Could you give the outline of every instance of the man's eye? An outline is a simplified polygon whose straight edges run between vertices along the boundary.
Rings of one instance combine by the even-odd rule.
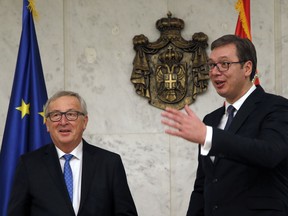
[[[215,67],[215,63],[209,63],[207,64],[209,68],[214,68]]]
[[[51,116],[54,117],[58,117],[62,114],[58,113],[52,113]]]
[[[68,112],[65,114],[69,117],[75,117],[77,114],[78,113],[72,112]]]
[[[221,62],[221,67],[225,68],[229,67],[229,62]]]

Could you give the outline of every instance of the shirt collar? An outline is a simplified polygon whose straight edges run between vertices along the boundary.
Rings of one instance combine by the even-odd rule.
[[[73,151],[68,154],[71,154],[76,158],[81,160],[82,159],[83,145],[82,139],[81,141]],[[63,157],[66,153],[65,153],[61,150],[55,145],[56,149],[59,159]]]
[[[244,102],[248,97],[256,88],[257,87],[253,84],[251,87],[242,97],[232,104],[231,104],[226,101],[225,102],[225,112],[227,112],[227,108],[229,105],[233,105],[233,106],[236,110],[237,111],[238,111]]]

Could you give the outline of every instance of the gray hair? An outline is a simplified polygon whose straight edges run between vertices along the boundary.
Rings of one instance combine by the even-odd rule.
[[[87,106],[85,101],[78,93],[70,91],[57,91],[53,96],[48,99],[44,107],[45,118],[46,117],[47,117],[49,109],[48,111],[48,109],[51,102],[54,101],[59,98],[65,96],[71,96],[77,98],[79,100],[80,104],[82,110],[80,111],[83,112],[85,116],[86,115],[88,114],[87,110]]]

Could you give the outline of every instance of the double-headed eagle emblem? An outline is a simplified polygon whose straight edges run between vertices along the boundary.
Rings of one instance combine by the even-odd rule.
[[[162,18],[156,22],[156,27],[161,33],[160,38],[155,42],[150,43],[146,36],[142,34],[134,37],[133,42],[136,53],[133,63],[133,70],[131,76],[131,81],[134,85],[137,94],[148,99],[150,104],[163,110],[167,105],[181,110],[187,103],[189,105],[195,101],[197,94],[207,90],[209,77],[209,70],[206,65],[207,61],[207,56],[206,52],[208,37],[203,32],[196,33],[192,36],[192,40],[187,41],[183,39],[180,32],[184,27],[184,21],[177,18],[171,18],[172,14],[168,12],[168,18]]]

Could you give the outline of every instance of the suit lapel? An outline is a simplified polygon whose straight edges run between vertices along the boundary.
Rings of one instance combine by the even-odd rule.
[[[204,123],[207,125],[217,128],[225,112],[225,106],[223,106],[219,108],[212,113],[211,112],[211,116],[210,114],[204,119]]]
[[[237,131],[249,116],[252,112],[257,107],[257,103],[261,102],[264,93],[265,93],[262,87],[261,86],[257,86],[257,87],[249,96],[242,105],[235,116],[228,130],[228,131],[232,133],[236,133]],[[213,112],[211,116],[210,116],[204,121],[206,125],[209,125],[213,127],[218,127],[219,124],[225,112],[225,106],[223,106]],[[219,157],[215,157],[214,163],[210,160],[208,160],[210,165],[211,166],[215,166],[219,160],[220,159],[218,158],[222,156],[220,154]]]
[[[262,95],[265,93],[261,86],[257,87],[245,101],[237,112],[228,130],[229,131],[233,133],[236,133],[237,131],[246,120],[253,111],[253,110],[257,108],[257,103],[261,102],[261,101],[263,97]]]
[[[89,192],[90,187],[93,180],[94,179],[95,171],[94,171],[97,164],[97,162],[95,162],[95,158],[94,155],[95,151],[92,150],[94,149],[90,149],[90,147],[88,143],[84,140],[83,141],[83,155],[82,174],[81,193],[81,199],[79,208],[79,212],[80,212],[82,207]]]

